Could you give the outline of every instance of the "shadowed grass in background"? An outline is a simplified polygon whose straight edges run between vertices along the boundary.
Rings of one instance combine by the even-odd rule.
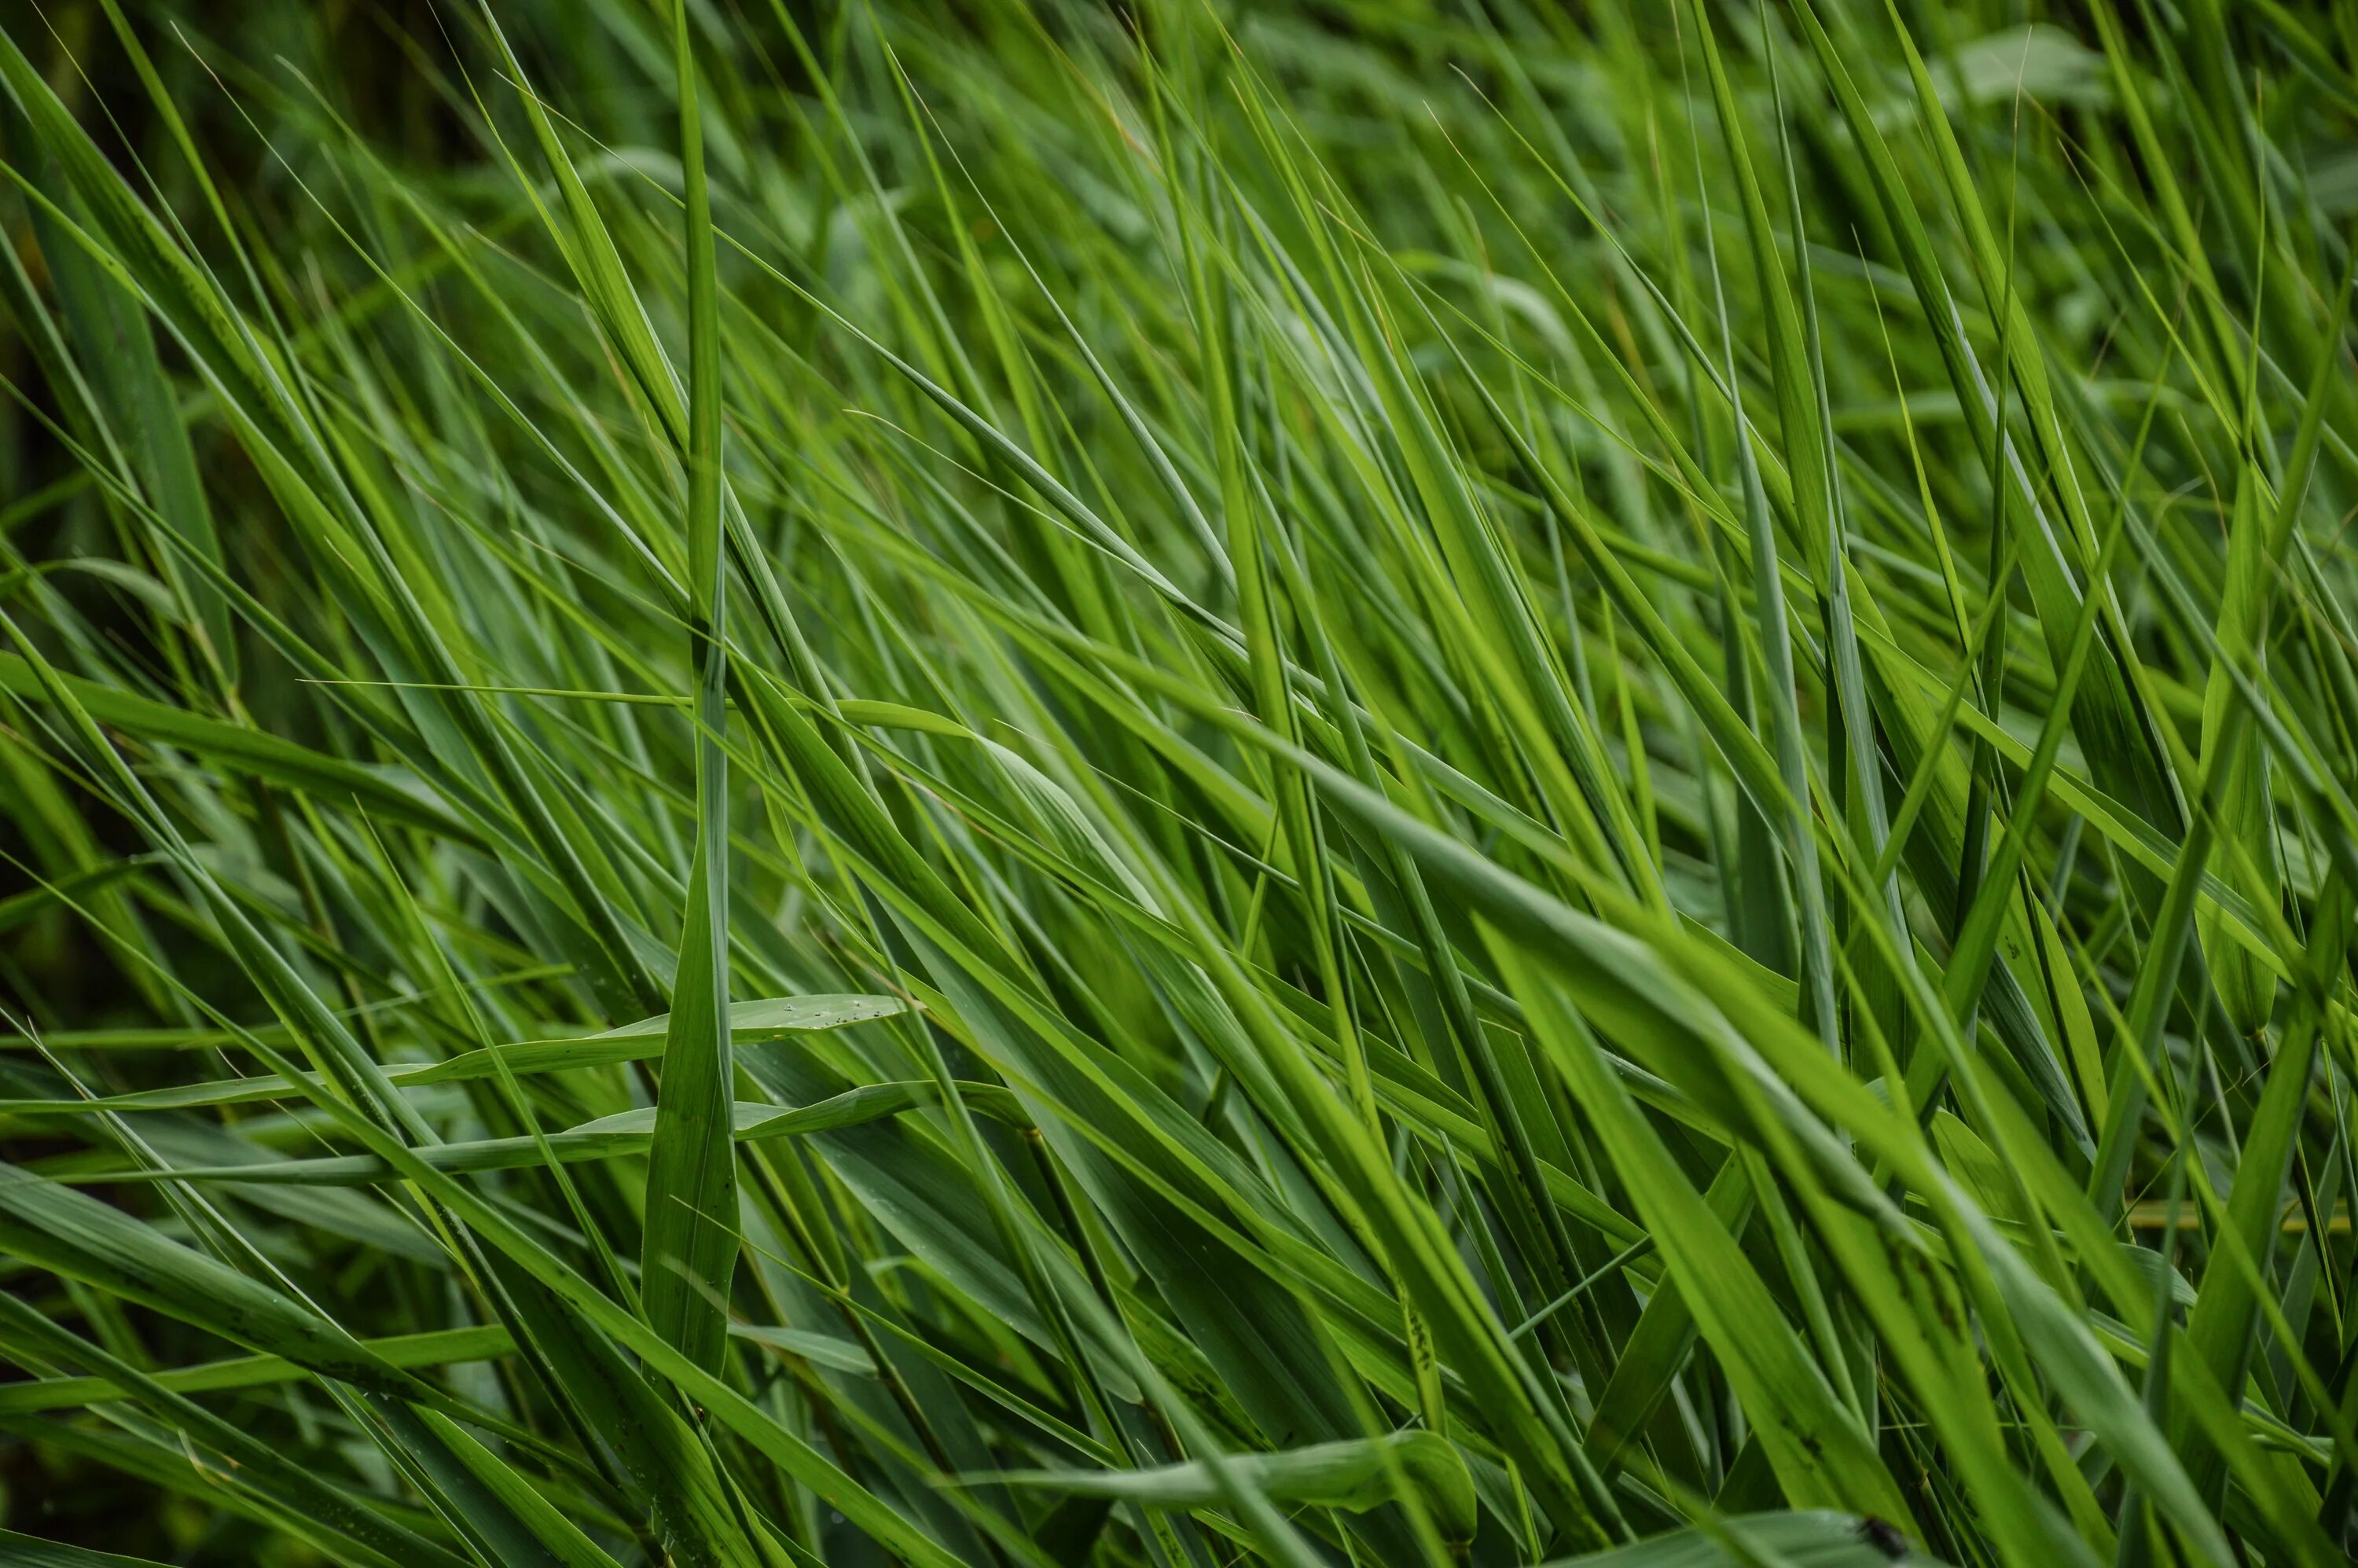
[[[2358,169],[2358,5],[2211,0],[1206,4],[535,0],[341,6],[42,0],[0,35],[0,1561],[1037,1568],[1609,1562],[1630,1568],[2336,1564],[2358,1544],[2352,930],[2358,878],[2358,383],[2347,348]]]

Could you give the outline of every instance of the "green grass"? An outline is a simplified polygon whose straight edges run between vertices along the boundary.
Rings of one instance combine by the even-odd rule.
[[[1628,1568],[2331,1566],[2358,1549],[2358,1133],[2350,938],[2358,904],[2358,390],[2349,337],[2358,147],[2358,6],[2348,0],[1595,0],[1095,4],[1095,0],[444,0],[438,5],[41,0],[0,22],[0,1562],[906,1568],[1455,1567],[1610,1556]]]

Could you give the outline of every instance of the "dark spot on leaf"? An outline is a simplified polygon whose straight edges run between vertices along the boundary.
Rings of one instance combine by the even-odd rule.
[[[1861,1519],[1856,1528],[1859,1538],[1895,1561],[1904,1557],[1909,1553],[1909,1542],[1905,1535],[1898,1527],[1887,1520],[1868,1514]]]

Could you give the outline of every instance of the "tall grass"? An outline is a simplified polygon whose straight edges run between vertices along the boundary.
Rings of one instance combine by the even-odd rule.
[[[1089,0],[446,0],[437,6],[28,0],[0,23],[7,486],[0,513],[0,1562],[399,1565],[1499,1565],[1606,1554],[1628,1568],[2335,1564],[2358,1545],[2352,929],[2358,877],[2358,393],[2348,334],[2358,175],[2358,6],[2276,0],[1094,3]]]

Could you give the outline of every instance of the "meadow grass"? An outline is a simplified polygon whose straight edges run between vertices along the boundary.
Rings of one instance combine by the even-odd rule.
[[[0,1563],[880,1568],[1492,1568],[1601,1555],[1620,1568],[2331,1566],[2358,1548],[2352,927],[2358,879],[2358,390],[2349,337],[2358,174],[2358,4],[2218,0],[468,0],[374,5],[26,0],[0,18]]]

